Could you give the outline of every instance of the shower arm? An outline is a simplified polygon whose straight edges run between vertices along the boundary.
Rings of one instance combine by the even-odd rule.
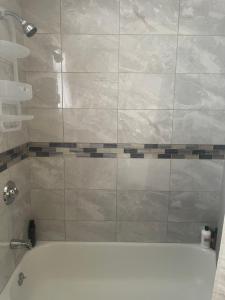
[[[19,23],[23,25],[24,23],[25,22],[26,22],[24,19],[15,13],[11,11],[7,10],[1,10],[0,13],[0,17],[3,18],[6,16],[11,16],[15,18]]]

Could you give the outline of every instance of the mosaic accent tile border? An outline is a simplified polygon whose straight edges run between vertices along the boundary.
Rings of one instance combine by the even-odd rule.
[[[0,153],[0,172],[2,172],[10,167],[23,160],[29,157],[29,144],[27,143],[25,144],[24,144],[8,150],[4,152]]]
[[[29,144],[29,152],[31,157],[46,157],[55,156],[74,155],[77,157],[106,158],[122,158],[157,159],[221,159],[221,160],[225,159],[225,145],[205,145],[175,144],[119,144],[121,143],[115,144],[105,143],[101,144],[89,143],[42,143],[34,142]]]
[[[146,159],[214,159],[225,160],[225,145],[221,145],[179,144],[145,144],[97,143],[67,143],[61,142],[57,143],[49,142],[31,142],[16,147],[1,153],[0,154],[0,173],[17,163],[29,157],[44,157],[65,156],[72,155],[78,157],[103,158],[123,158]]]

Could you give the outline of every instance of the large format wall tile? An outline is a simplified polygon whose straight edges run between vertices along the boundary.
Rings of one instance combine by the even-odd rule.
[[[25,71],[29,71],[52,72],[60,72],[61,68],[62,56],[60,46],[60,36],[55,34],[37,34],[30,39],[25,39],[25,45],[30,49],[31,53],[24,61],[23,64]]]
[[[31,168],[31,187],[34,189],[63,189],[64,187],[64,162],[63,158],[51,157],[47,157],[45,158],[33,158],[30,160]]]
[[[109,0],[111,1],[99,0],[62,0],[62,32],[65,34],[115,34],[119,32],[119,0]]]
[[[175,109],[215,109],[220,110],[225,109],[225,76],[217,74],[177,74],[176,79],[175,105]]]
[[[115,191],[103,190],[78,190],[70,189],[65,191],[65,216],[66,220],[92,221],[111,221],[116,219],[116,195]]]
[[[72,141],[100,143],[105,143],[110,142],[112,143],[117,141],[117,110],[109,110],[87,109],[64,109],[63,113],[64,115],[64,141]]]
[[[173,137],[172,139],[173,143],[182,144],[182,143],[191,144],[225,144],[225,111],[186,111],[178,110],[174,111],[173,130]]]
[[[163,221],[163,222],[167,221],[168,207],[169,193],[165,192],[138,191],[118,191],[117,196],[117,216],[118,220],[123,221]]]
[[[177,72],[180,73],[225,73],[225,58],[224,54],[225,50],[225,37],[220,36],[180,36],[178,42],[178,49]]]
[[[34,116],[34,119],[28,123],[28,127],[30,139],[33,141],[48,142],[54,142],[63,141],[63,127],[62,110],[60,109],[47,109],[41,108],[43,109],[27,109],[28,113]]]
[[[83,158],[77,158],[71,157],[73,158],[65,158],[65,182],[66,188],[73,188],[96,189],[115,189],[116,185],[116,160],[112,159],[105,159],[99,158],[101,159]]]
[[[153,0],[149,1],[143,0],[120,0],[120,32],[130,34],[176,34],[178,29],[178,20],[179,0]]]
[[[60,220],[37,220],[36,224],[37,226],[37,239],[40,241],[61,241],[65,240],[65,222]]]
[[[81,222],[67,221],[66,224],[66,239],[69,240],[79,241],[100,242],[106,242],[115,241],[116,237],[116,227],[115,223],[110,221],[88,222]]]
[[[223,172],[223,163],[218,160],[172,160],[171,163],[171,190],[174,191],[220,191],[221,187]]]
[[[174,75],[162,75],[144,74],[130,73],[132,74],[124,73],[120,73],[119,78],[119,105],[118,103],[120,109],[173,109],[174,89]]]
[[[169,209],[168,220],[172,222],[197,222],[214,223],[216,224],[218,216],[219,211],[220,197],[220,192],[172,192],[170,195],[170,202]]]
[[[191,34],[196,35],[194,34],[205,35],[225,35],[225,4],[224,0],[197,0],[199,1],[193,0],[181,0],[181,5],[179,25],[179,29],[180,34]]]
[[[152,222],[119,222],[117,225],[117,241],[124,242],[161,242],[165,241],[167,228],[166,223]]]
[[[115,73],[77,73],[63,73],[63,98],[64,102],[63,104],[64,108],[117,108],[118,88],[118,75]]]
[[[63,50],[63,71],[66,72],[118,72],[118,36],[112,35],[64,35],[62,40]]]
[[[48,190],[38,189],[34,189],[32,190],[31,191],[31,205],[32,213],[35,219],[45,219],[60,220],[64,220],[64,190]]]
[[[169,225],[168,226],[167,241],[173,243],[199,243],[201,238],[201,231],[205,224],[203,223],[189,223],[171,222],[167,224]]]
[[[60,0],[23,0],[21,1],[22,9],[22,13],[23,17],[31,22],[36,25],[38,29],[38,33],[59,33],[60,31]]]
[[[24,103],[26,106],[36,108],[61,108],[62,106],[62,85],[61,74],[59,73],[34,72],[33,72],[26,72],[26,82],[32,85],[33,92],[33,96],[32,100]]]
[[[175,36],[164,36],[156,35],[158,36],[130,35],[120,35],[120,72],[138,72],[161,73],[174,73],[175,69],[176,51],[176,45],[177,41]]]
[[[164,161],[160,160],[148,159],[143,160],[133,159],[118,159],[118,177],[117,188],[120,190],[141,190],[164,191],[169,191],[170,162],[170,161],[166,160]]]
[[[118,121],[118,141],[122,143],[171,143],[172,129],[172,111],[168,110],[119,110]]]

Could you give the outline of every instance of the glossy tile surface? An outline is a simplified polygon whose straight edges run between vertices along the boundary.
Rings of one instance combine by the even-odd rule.
[[[181,0],[180,21],[179,28],[181,29],[178,31],[182,34],[187,34],[210,35],[225,35],[225,4],[223,0],[213,0],[215,1],[207,0],[197,0],[199,1],[191,0]]]
[[[165,240],[166,236],[166,223],[152,222],[119,222],[117,226],[117,240],[121,242],[160,242]]]
[[[117,191],[117,217],[119,221],[160,221],[164,222],[167,220],[169,193],[145,191],[135,191]]]
[[[107,242],[111,242],[115,241],[115,235],[116,231],[115,227],[115,223],[110,221],[98,222],[81,222],[67,221],[66,224],[66,239],[69,240],[76,241]]]
[[[111,159],[102,159],[80,158],[65,158],[65,184],[66,188],[73,188],[96,189],[115,189],[116,185],[116,161]]]
[[[44,108],[40,109],[29,109],[27,110],[29,114],[34,116],[34,119],[28,123],[28,127],[30,139],[34,141],[50,141],[54,142],[59,141],[63,141],[63,127],[62,110],[60,109],[47,109]]]
[[[62,63],[63,72],[118,72],[118,37],[114,35],[63,35],[62,43],[63,47],[63,65]]]
[[[119,68],[120,72],[136,72],[159,73],[174,73],[175,69],[176,51],[176,36],[161,36],[159,35],[155,36],[133,35],[120,35],[120,66]]]
[[[102,142],[112,142],[112,143],[117,141],[117,110],[83,109],[79,110],[71,109],[70,110],[64,109],[63,113],[64,115],[64,141],[73,141],[101,143]]]
[[[186,143],[194,144],[198,143],[205,144],[207,143],[212,144],[223,144],[225,141],[224,129],[225,127],[225,111],[215,111],[211,110],[200,111],[198,110],[194,111],[178,110],[174,112],[173,129],[173,136],[172,141],[177,144]]]
[[[83,73],[64,73],[63,76],[63,94],[64,102],[63,104],[64,108],[104,108],[115,109],[117,108],[118,82],[118,75],[113,73],[95,73],[91,74]]]
[[[175,104],[175,109],[207,109],[225,110],[225,76],[216,74],[198,74],[200,75],[192,74],[177,74],[176,79]]]
[[[115,34],[119,32],[119,1],[117,0],[106,1],[104,0],[66,0],[62,0],[62,32],[66,34]]]
[[[118,159],[118,171],[117,186],[118,190],[141,190],[164,191],[169,191],[169,179],[170,165],[170,161],[151,160],[145,159],[147,160],[129,159]]]
[[[102,190],[81,190],[67,189],[65,195],[65,216],[66,220],[92,221],[110,221],[116,219],[116,194],[114,191]]]
[[[128,34],[176,34],[178,26],[178,20],[179,0],[153,0],[149,1],[141,0],[121,0],[120,3],[120,32]]]
[[[150,74],[124,73],[119,73],[119,108],[122,109],[173,109],[174,89],[174,75],[154,75]]]
[[[60,36],[56,34],[37,34],[31,38],[33,39],[25,39],[25,46],[31,50],[31,54],[24,60],[23,65],[25,71],[56,72],[61,72],[61,67],[62,57],[60,43]]]
[[[24,103],[25,107],[40,108],[61,108],[62,106],[62,85],[61,74],[59,73],[34,72],[33,72],[26,72],[26,82],[32,85],[33,95],[33,96],[32,100]]]
[[[118,138],[119,142],[124,143],[171,143],[172,127],[172,111],[166,110],[119,110],[118,121]]]
[[[198,160],[184,160],[180,159],[182,160],[171,161],[171,190],[174,191],[220,191],[222,182],[223,170],[223,165],[220,161],[214,160],[206,160],[202,161]]]
[[[225,73],[225,59],[223,54],[225,50],[225,36],[180,36],[178,40],[178,47],[177,70],[178,73]]]

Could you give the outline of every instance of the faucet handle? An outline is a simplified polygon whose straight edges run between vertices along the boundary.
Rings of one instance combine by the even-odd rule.
[[[25,240],[16,239],[12,239],[10,242],[10,249],[15,249],[26,248],[30,250],[31,248],[32,250],[32,244],[30,240],[25,241]]]

